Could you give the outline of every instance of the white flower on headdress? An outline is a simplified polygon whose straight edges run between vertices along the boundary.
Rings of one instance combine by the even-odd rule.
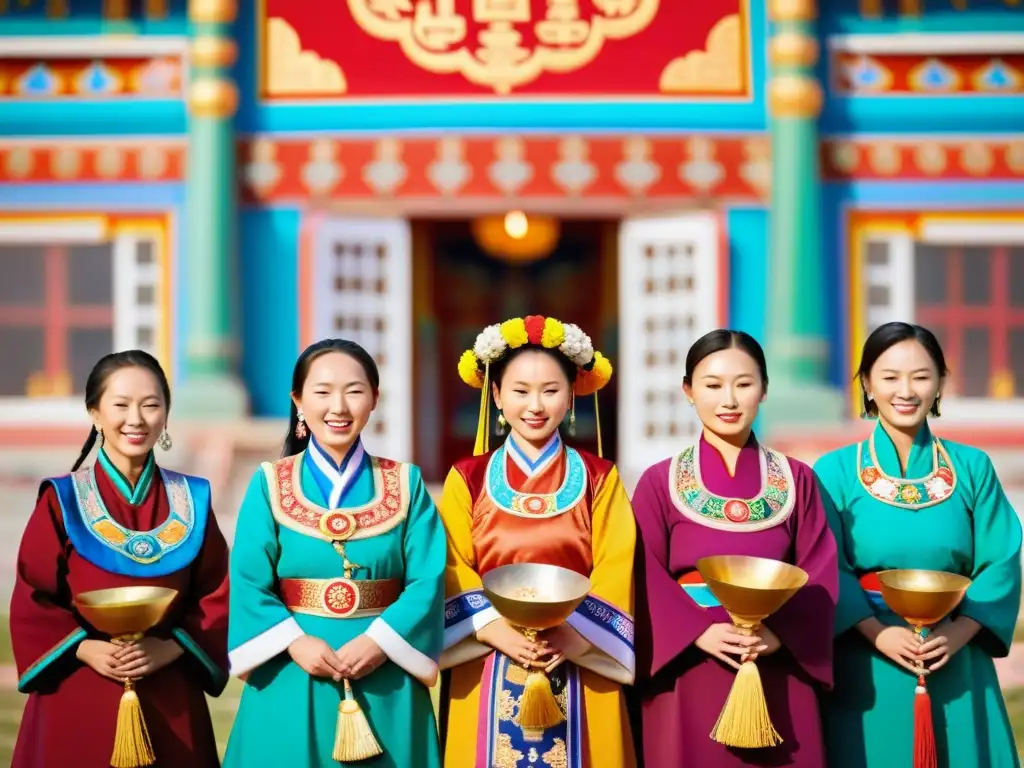
[[[476,339],[473,350],[477,358],[483,363],[492,363],[501,357],[507,347],[507,343],[501,333],[499,324],[494,324],[483,329]]]
[[[594,351],[590,337],[574,324],[564,324],[564,339],[559,349],[564,355],[576,365],[581,367],[590,363],[594,356]]]

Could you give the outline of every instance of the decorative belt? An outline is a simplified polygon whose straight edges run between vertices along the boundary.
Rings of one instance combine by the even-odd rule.
[[[280,596],[287,608],[293,612],[331,618],[354,618],[377,615],[397,600],[404,587],[402,579],[356,580],[342,579],[280,579]]]
[[[869,572],[861,575],[858,580],[861,587],[871,606],[875,609],[881,611],[889,611],[889,608],[882,596],[880,582],[876,572]]]

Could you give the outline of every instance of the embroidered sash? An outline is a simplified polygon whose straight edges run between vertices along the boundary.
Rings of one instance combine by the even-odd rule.
[[[56,490],[66,531],[71,543],[80,555],[96,566],[112,573],[133,577],[154,577],[167,575],[188,567],[199,553],[204,539],[210,504],[210,486],[206,480],[160,468],[160,475],[166,491],[170,512],[166,521],[151,531],[133,531],[121,525],[111,517],[97,487],[94,467],[89,467],[68,475],[47,480]]]
[[[755,532],[780,525],[789,517],[795,506],[792,471],[785,455],[764,446],[759,446],[759,457],[761,480],[761,491],[756,497],[745,499],[723,497],[708,491],[701,478],[698,444],[687,448],[670,462],[669,471],[670,497],[679,511],[693,522],[712,528],[737,532]]]
[[[331,542],[365,539],[382,534],[398,526],[407,517],[409,501],[409,465],[384,458],[370,457],[371,471],[373,476],[374,494],[370,501],[360,506],[330,510],[310,502],[303,493],[301,480],[303,453],[261,465],[267,479],[270,501],[274,516],[278,523],[296,532]]]
[[[933,438],[931,449],[933,469],[930,474],[922,478],[913,479],[892,477],[883,472],[877,458],[874,445],[874,432],[868,439],[858,445],[858,478],[863,488],[874,498],[888,505],[909,509],[922,509],[940,503],[952,495],[957,483],[957,477],[947,451],[937,438]]]
[[[282,601],[288,609],[293,612],[329,618],[356,618],[379,615],[388,607],[397,601],[404,588],[403,580],[397,578],[369,580],[339,579],[285,579],[280,580],[279,588]]]

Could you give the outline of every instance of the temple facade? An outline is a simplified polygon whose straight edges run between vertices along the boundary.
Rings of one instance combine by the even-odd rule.
[[[772,384],[764,429],[780,432],[853,422],[858,417],[852,382],[861,343],[873,327],[892,318],[920,322],[938,333],[952,368],[942,426],[1020,433],[1024,422],[1024,145],[1019,106],[1024,90],[1024,9],[1012,0],[673,0],[258,0],[13,0],[0,4],[0,369],[0,432],[81,430],[84,377],[100,354],[138,346],[154,352],[174,377],[174,419],[209,425],[286,417],[292,364],[303,346],[326,335],[354,338],[380,362],[383,393],[367,439],[377,453],[418,462],[433,481],[472,446],[478,400],[457,378],[456,360],[484,325],[518,314],[548,314],[581,324],[616,365],[616,378],[600,405],[605,442],[628,478],[695,435],[696,423],[679,389],[686,348],[705,330],[724,325],[750,331],[767,346]],[[594,442],[596,413],[581,405],[577,439]]]

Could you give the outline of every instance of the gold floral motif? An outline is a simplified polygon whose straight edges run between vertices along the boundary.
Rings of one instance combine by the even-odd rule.
[[[184,524],[177,520],[171,520],[166,527],[157,534],[157,538],[164,543],[168,545],[172,545],[181,541],[187,533],[187,528]]]
[[[344,94],[347,89],[347,81],[341,68],[337,63],[323,58],[313,51],[302,50],[301,41],[295,29],[283,19],[274,17],[266,20],[266,93],[273,96],[294,95],[317,95]]]
[[[711,30],[706,41],[704,50],[697,50],[672,60],[662,72],[659,85],[660,91],[669,93],[690,92],[743,92],[745,65],[743,53],[743,27],[739,14],[733,14],[720,20]]]
[[[325,602],[334,610],[340,612],[345,612],[349,610],[353,601],[353,590],[346,585],[342,584],[336,584],[328,589],[325,598]]]
[[[500,720],[508,722],[513,722],[516,714],[516,709],[519,703],[517,698],[507,689],[501,689],[499,696],[499,700],[497,710],[497,714]]]
[[[566,744],[561,738],[555,738],[553,747],[542,756],[543,763],[551,768],[568,768],[568,757]]]
[[[498,734],[495,745],[493,768],[519,768],[519,761],[524,758],[524,753],[516,749],[512,745],[510,734]]]
[[[520,1],[474,0],[472,28],[451,2],[417,3],[414,12],[411,3],[383,3],[378,0],[349,0],[348,8],[356,24],[377,39],[395,42],[411,62],[429,72],[440,73],[457,72],[472,83],[491,88],[498,94],[507,94],[517,87],[533,81],[546,72],[571,72],[586,66],[600,53],[606,41],[633,37],[650,25],[659,7],[659,0],[636,0],[595,3],[597,10],[586,29],[575,19],[565,18],[564,3],[549,3],[545,19],[533,19],[533,4]],[[571,44],[545,44],[543,40],[565,42],[565,30],[571,30]],[[532,38],[539,42],[530,48],[522,43]]]
[[[103,520],[93,525],[93,530],[104,539],[116,545],[122,545],[128,538],[115,524],[108,520]]]

